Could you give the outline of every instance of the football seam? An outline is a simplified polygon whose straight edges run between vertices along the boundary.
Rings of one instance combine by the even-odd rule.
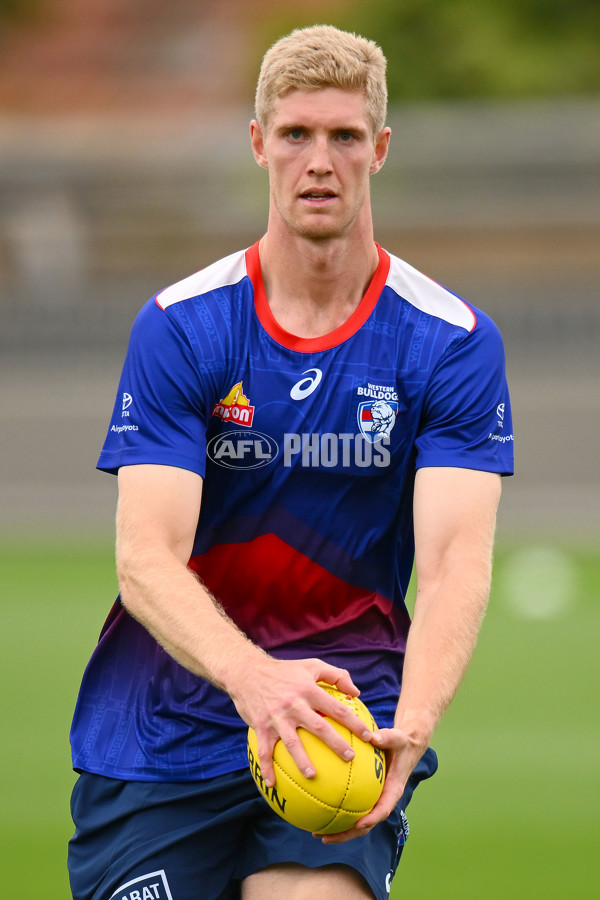
[[[278,762],[274,760],[274,767],[308,797],[327,810],[331,810],[337,814],[340,810],[340,806],[337,807],[327,803],[308,791],[304,786],[294,779],[292,775],[283,768]],[[344,809],[340,811],[356,814],[363,813],[365,814],[370,810],[354,809]],[[341,803],[347,797],[349,781],[348,777],[345,791]]]
[[[348,775],[343,798],[331,820],[322,827],[323,830],[329,827],[335,820],[340,808],[343,804],[348,794],[349,786],[352,773],[354,759],[352,760],[348,769]],[[350,745],[354,750],[354,736],[352,732],[350,732]],[[344,812],[349,812],[353,814],[362,814],[361,812],[348,810],[344,808]]]
[[[334,806],[322,800],[313,794],[305,787],[301,784],[273,758],[274,770],[278,771],[294,785],[302,793],[320,806],[324,811],[331,812],[332,816],[328,822],[321,826],[321,831],[331,826],[340,812],[360,817],[370,812],[371,807],[364,809],[349,809],[342,806],[348,796],[354,760],[350,761],[346,783],[343,795],[338,806]],[[355,714],[365,721],[360,713],[360,706],[357,710],[357,704],[353,702],[352,704],[348,704]],[[350,745],[354,750],[355,742],[359,739],[350,731]],[[371,722],[365,722],[369,730],[373,731]],[[373,716],[368,716],[371,720]]]

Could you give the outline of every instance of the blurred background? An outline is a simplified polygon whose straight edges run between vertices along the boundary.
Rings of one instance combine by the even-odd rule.
[[[0,838],[7,853],[2,879],[11,898],[68,897],[64,861],[70,783],[67,731],[80,676],[116,589],[111,557],[116,483],[94,469],[110,413],[131,324],[138,309],[153,292],[256,240],[266,228],[267,180],[250,156],[248,137],[255,81],[264,49],[294,27],[323,22],[362,33],[380,43],[389,60],[391,155],[372,185],[377,239],[381,244],[492,315],[504,334],[514,410],[517,476],[506,481],[498,531],[498,564],[492,602],[473,667],[437,738],[443,761],[440,773],[415,801],[413,834],[391,896],[409,889],[415,898],[498,896],[532,898],[595,897],[600,820],[590,798],[600,788],[598,700],[600,484],[597,473],[600,401],[600,6],[595,0],[330,0],[264,0],[43,0],[0,0],[0,558],[5,625],[2,636],[3,728]]]

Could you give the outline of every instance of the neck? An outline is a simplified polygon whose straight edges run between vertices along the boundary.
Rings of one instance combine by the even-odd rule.
[[[260,258],[262,275],[267,297],[273,316],[285,330],[300,337],[317,337],[329,333],[344,323],[358,307],[378,266],[379,259],[371,228],[354,238],[342,237],[319,242],[295,236],[279,241],[270,227],[260,243]]]

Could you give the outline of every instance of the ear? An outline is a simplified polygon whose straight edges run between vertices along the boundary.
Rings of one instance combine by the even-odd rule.
[[[373,154],[369,171],[370,174],[375,174],[383,167],[388,153],[391,133],[391,129],[387,126],[376,135]]]
[[[265,145],[263,131],[261,126],[257,120],[252,120],[250,124],[250,134],[252,150],[255,160],[260,167],[264,168],[268,168],[268,161],[265,149]]]

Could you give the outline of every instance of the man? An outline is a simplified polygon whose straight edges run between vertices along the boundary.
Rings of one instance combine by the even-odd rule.
[[[384,56],[375,44],[328,26],[292,32],[265,54],[250,137],[255,160],[269,172],[270,203],[267,233],[259,242],[162,291],[145,306],[135,324],[100,468],[118,473],[117,562],[121,591],[84,676],[72,730],[73,762],[80,774],[71,803],[77,831],[69,847],[73,897],[188,900],[386,898],[407,834],[405,808],[417,783],[435,772],[436,758],[428,743],[466,668],[486,605],[500,476],[512,472],[510,417],[501,339],[489,318],[374,244],[368,181],[384,164],[388,149]],[[387,752],[388,774],[381,800],[352,830],[340,835],[310,836],[273,815],[250,779],[244,746],[247,724],[257,732],[261,773],[273,785],[272,749],[281,738],[302,772],[312,778],[315,769],[296,732],[300,726],[318,735],[344,759],[353,751],[323,716],[329,715]],[[352,711],[317,687],[319,679],[365,700],[381,728],[370,736]],[[412,626],[404,602],[416,548],[417,590]]]

